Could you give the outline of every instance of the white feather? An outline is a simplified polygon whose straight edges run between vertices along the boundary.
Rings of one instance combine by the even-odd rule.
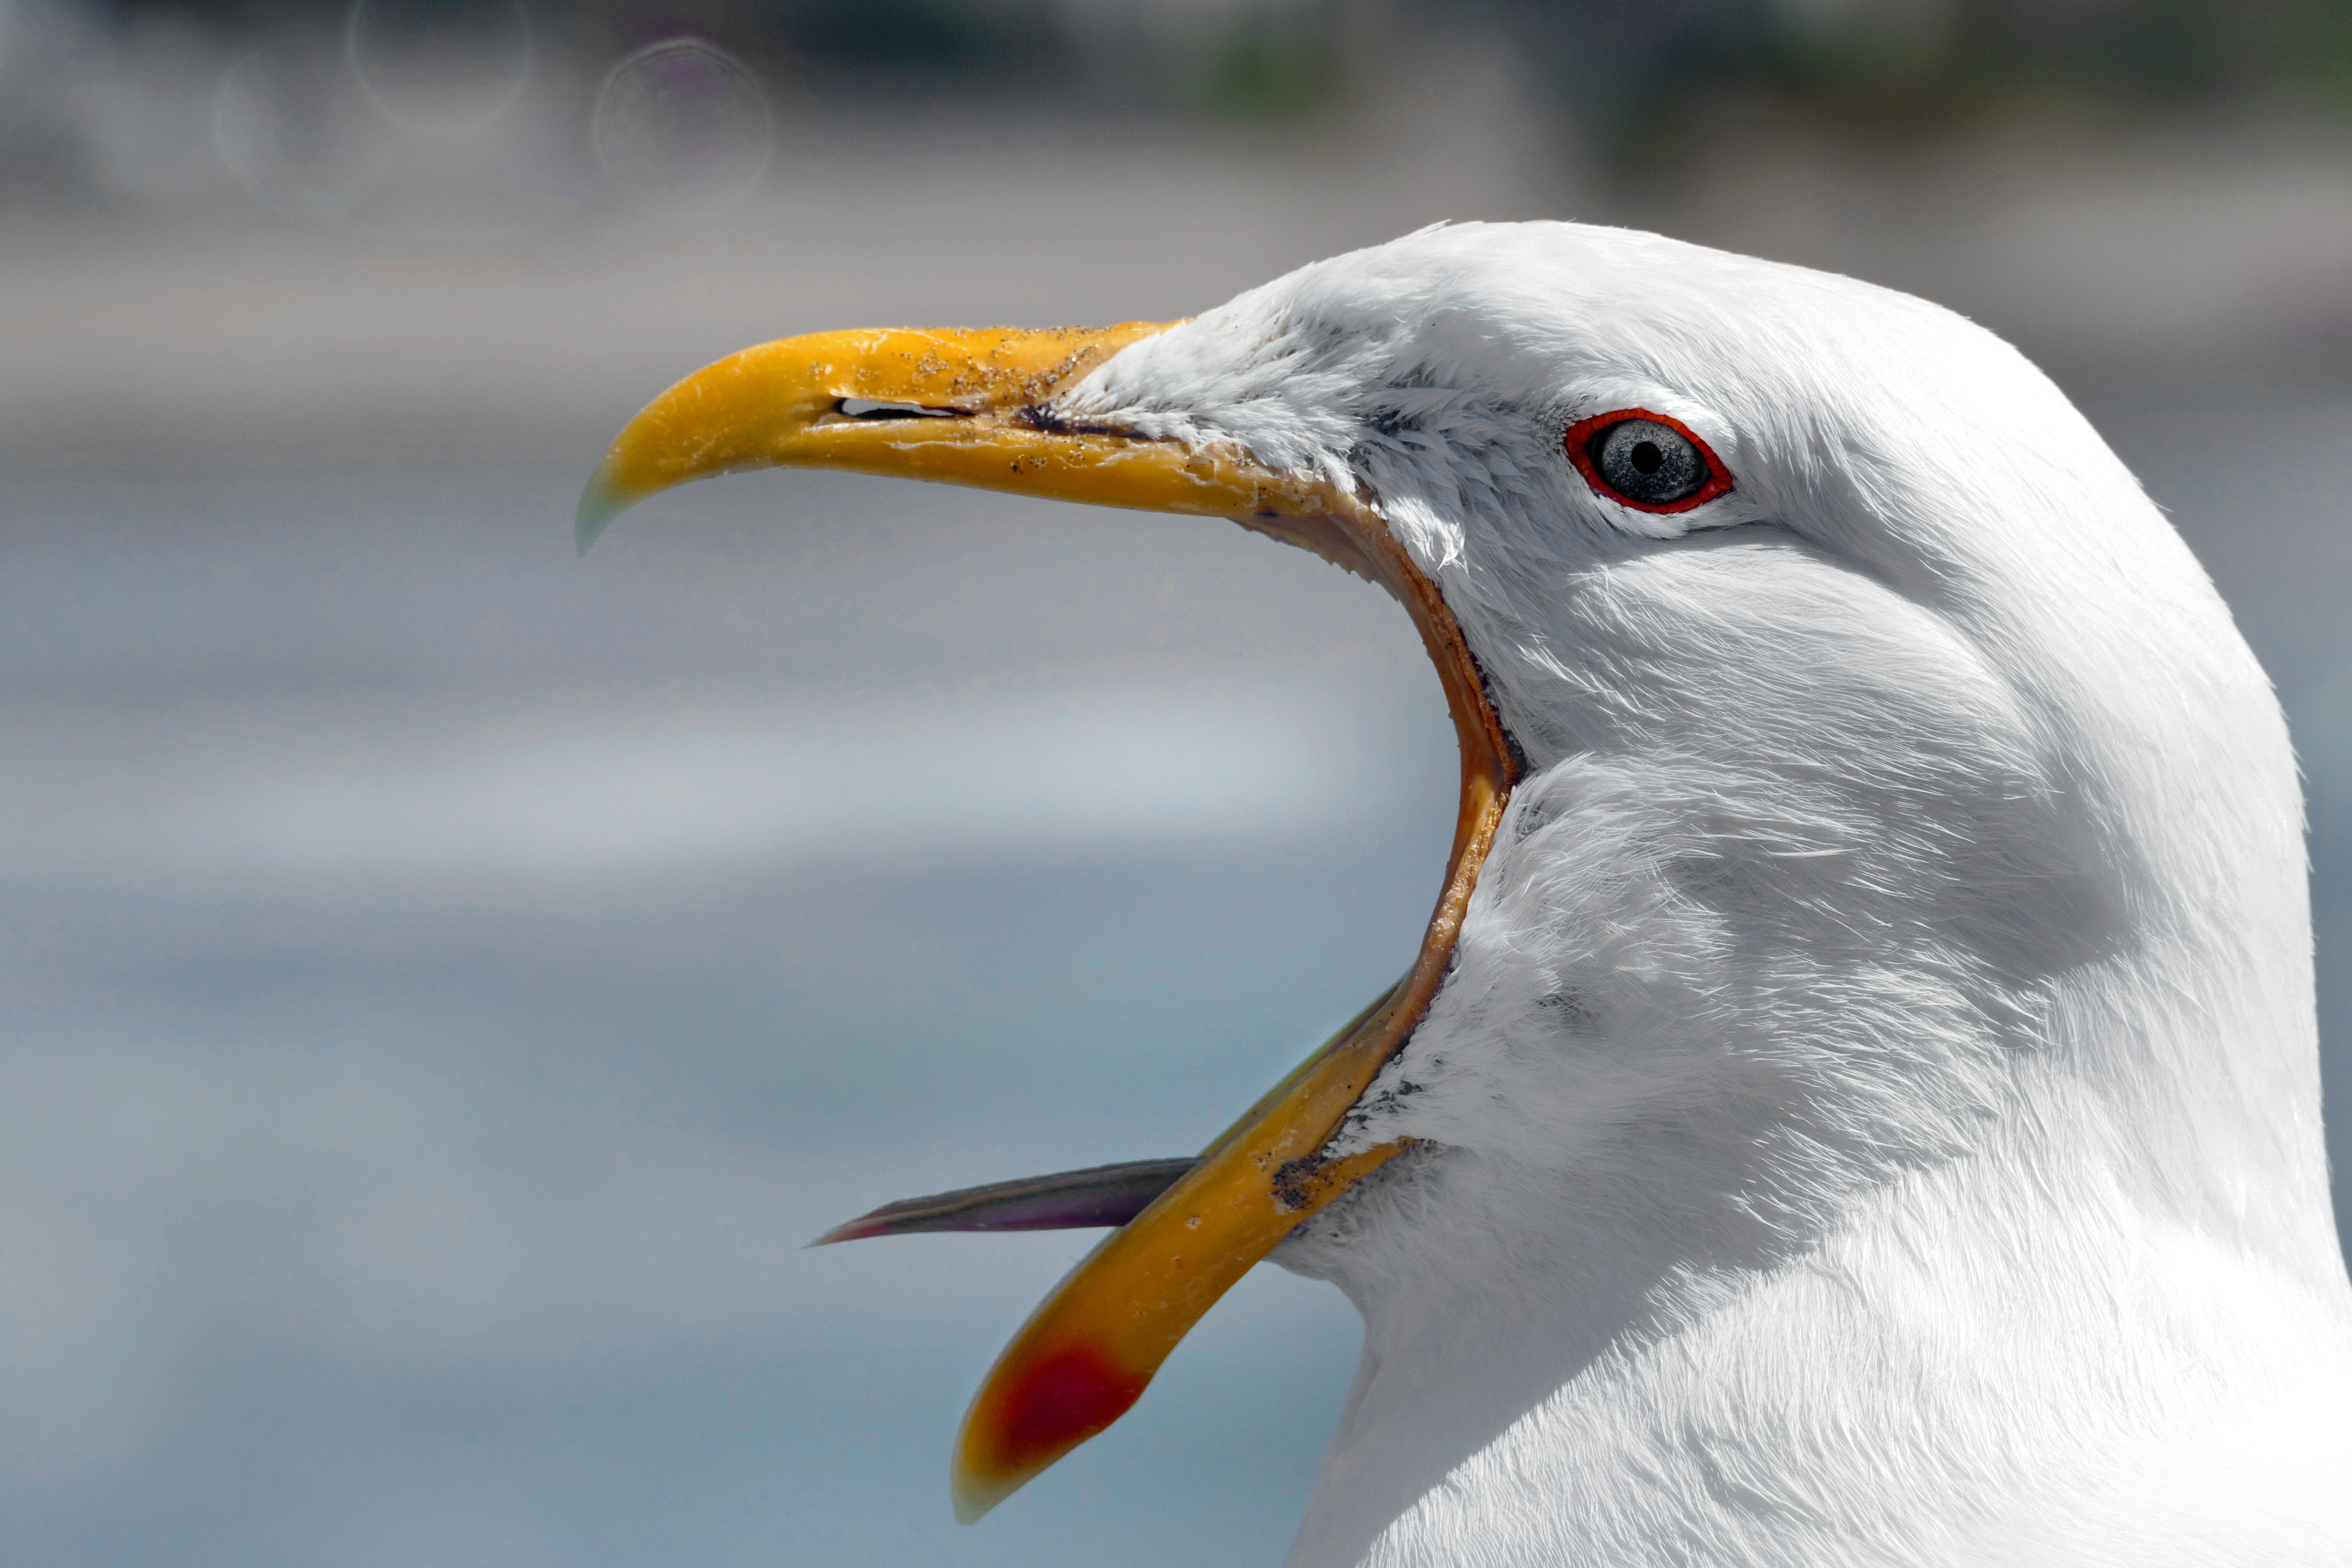
[[[1476,890],[1452,972],[1423,1024],[1342,1134],[1341,1145],[1424,1140],[1276,1254],[1346,1289],[1367,1323],[1363,1359],[1294,1564],[2342,1563],[2352,1561],[2352,1306],[2325,1184],[2300,797],[2279,706],[2206,576],[2116,458],[2052,384],[1995,338],[1937,307],[1850,280],[1622,232],[1548,225],[1445,226],[1303,269],[1117,355],[1064,399],[1072,417],[1193,442],[1219,441],[1364,489],[1456,613],[1529,766]],[[1602,499],[1561,453],[1568,423],[1623,406],[1675,416],[1722,456],[1737,488],[1687,514],[1648,514]]]

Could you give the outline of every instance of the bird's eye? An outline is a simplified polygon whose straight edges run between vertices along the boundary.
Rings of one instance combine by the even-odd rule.
[[[1588,448],[1596,467],[1610,486],[1629,500],[1664,505],[1687,497],[1702,487],[1707,476],[1707,465],[1694,445],[1668,427],[1648,420],[1633,419],[1621,422],[1598,435]]]
[[[1577,422],[1563,434],[1568,455],[1592,487],[1607,498],[1644,511],[1683,511],[1732,489],[1730,478],[1710,448],[1677,419],[1639,409],[1621,410]]]

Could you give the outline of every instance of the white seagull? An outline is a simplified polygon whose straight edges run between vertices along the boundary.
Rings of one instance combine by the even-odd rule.
[[[1188,1327],[1262,1257],[1340,1285],[1365,1321],[1361,1363],[1290,1563],[1326,1565],[2352,1564],[2352,1298],[2331,1216],[2321,1132],[2311,942],[2296,770],[2278,703],[2205,574],[2118,460],[2051,382],[2003,342],[1949,311],[1885,289],[1635,233],[1549,223],[1442,226],[1303,268],[1191,321],[1096,330],[841,332],[754,347],[679,383],[624,430],[582,501],[582,548],[625,506],[677,481],[764,465],[838,468],[1234,519],[1337,560],[1399,597],[1437,663],[1463,748],[1461,826],[1429,934],[1401,982],[1196,1160],[1146,1162],[890,1205],[827,1239],[906,1229],[1116,1224],[1024,1325],[973,1401],[955,1458],[958,1511],[971,1520],[1129,1408]]]

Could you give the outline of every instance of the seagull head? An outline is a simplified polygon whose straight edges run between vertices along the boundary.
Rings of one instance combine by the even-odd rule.
[[[1438,669],[1460,741],[1463,784],[1455,841],[1428,931],[1400,982],[1192,1162],[1065,1184],[1083,1195],[1141,1183],[1117,1226],[1024,1326],[976,1397],[957,1449],[959,1511],[972,1518],[1127,1410],[1188,1327],[1263,1257],[1337,1279],[1365,1311],[1371,1341],[1348,1423],[1496,1430],[1637,1327],[1651,1334],[1746,1279],[1864,1230],[1919,1253],[1931,1208],[1964,1231],[2041,1214],[2092,1250],[2145,1221],[2303,1273],[2335,1255],[2324,1191],[2297,784],[2277,704],[2202,572],[2114,455],[2051,382],[1995,337],[1939,307],[1853,280],[1624,231],[1549,224],[1445,226],[1307,267],[1187,321],[1093,330],[837,332],[759,346],[694,374],[645,409],[617,439],[581,504],[582,548],[623,508],[679,481],[761,466],[835,468],[1233,519],[1367,576],[1399,600]],[[1513,1368],[1498,1406],[1445,1416],[1430,1389],[1374,1375],[1375,1352],[1444,1321]],[[941,1223],[1053,1191],[1034,1187],[935,1204]]]

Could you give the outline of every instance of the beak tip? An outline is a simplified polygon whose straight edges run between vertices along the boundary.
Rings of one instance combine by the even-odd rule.
[[[958,1468],[957,1472],[951,1476],[950,1489],[953,1507],[957,1521],[965,1526],[975,1524],[985,1516],[1013,1489],[984,1486]]]
[[[575,544],[579,555],[584,557],[611,523],[630,508],[639,497],[626,492],[601,471],[592,478],[583,493],[575,513]]]

